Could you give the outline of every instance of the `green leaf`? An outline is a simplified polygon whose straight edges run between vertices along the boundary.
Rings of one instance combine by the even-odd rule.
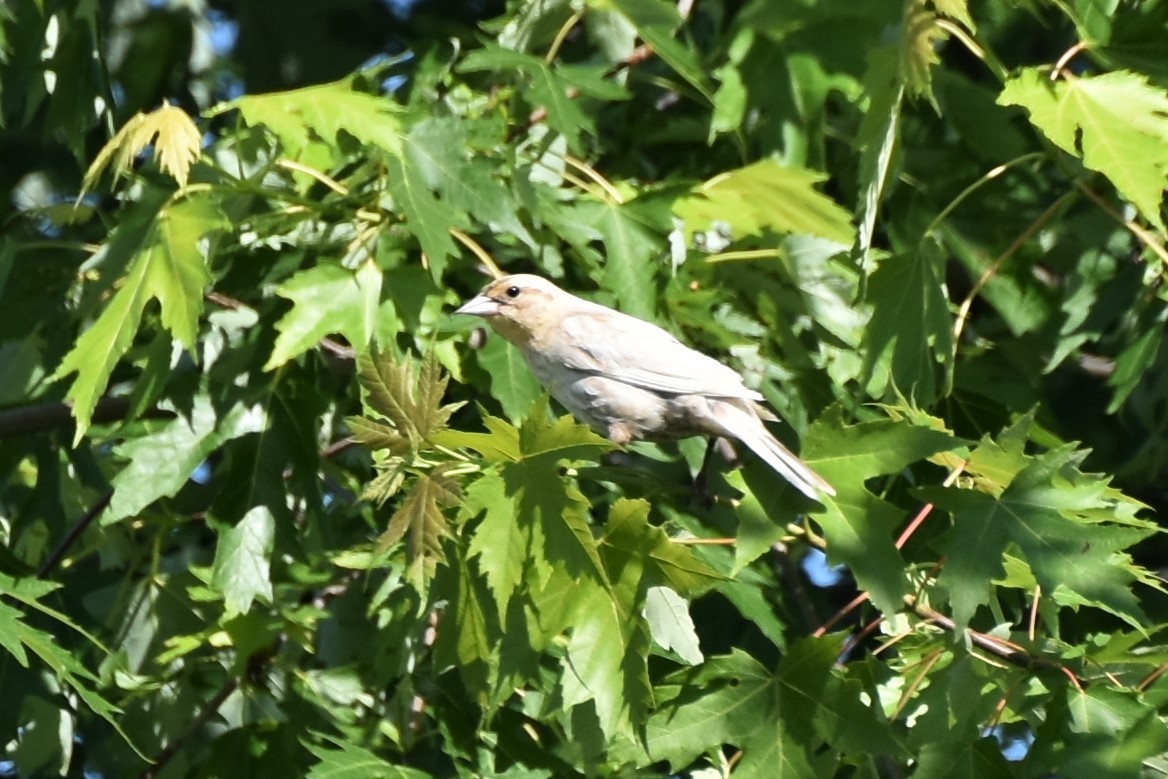
[[[859,129],[856,144],[861,151],[859,170],[858,243],[865,266],[876,235],[876,224],[882,202],[894,182],[893,169],[894,155],[900,142],[902,108],[904,97],[904,86],[899,76],[896,50],[889,47],[877,47],[868,53],[869,64],[864,79],[864,88],[868,98],[868,105]]]
[[[308,779],[427,779],[432,775],[416,769],[394,765],[378,757],[371,752],[353,744],[336,739],[330,739],[337,748],[333,748],[312,744],[305,744],[305,748],[319,760],[307,773]]]
[[[948,558],[937,583],[949,591],[955,623],[967,626],[977,607],[989,601],[992,581],[1004,575],[1003,556],[1009,546],[1017,549],[1045,592],[1063,605],[1088,605],[1105,610],[1137,627],[1145,617],[1131,585],[1148,577],[1122,550],[1154,533],[1151,525],[1140,526],[1128,520],[1121,524],[1107,519],[1133,516],[1138,504],[1107,486],[1105,479],[1079,472],[1078,465],[1085,454],[1065,445],[1033,458],[1000,495],[955,488],[925,488],[920,493],[940,508],[953,513],[954,525],[940,546]]]
[[[201,246],[208,236],[227,227],[228,223],[211,198],[195,195],[161,210],[147,232],[119,290],[92,326],[83,333],[50,378],[53,382],[73,372],[78,374],[68,391],[77,423],[74,446],[81,440],[89,426],[94,408],[115,366],[131,345],[147,302],[155,298],[160,302],[162,323],[180,343],[193,351],[198,337],[204,289],[211,280]]]
[[[267,421],[260,407],[231,406],[225,414],[217,411],[208,397],[200,395],[195,398],[189,417],[177,417],[155,433],[131,439],[116,447],[114,452],[129,462],[112,480],[113,495],[100,521],[103,526],[137,515],[159,498],[173,496],[186,484],[197,467],[225,442],[263,429]]]
[[[511,238],[517,238],[530,248],[536,248],[536,242],[518,216],[517,206],[513,192],[500,181],[498,164],[476,152],[477,140],[470,135],[477,125],[462,121],[447,119],[433,119],[417,124],[406,137],[405,159],[419,170],[428,186],[460,213],[466,213],[476,222]]]
[[[731,743],[743,750],[743,757],[735,772],[735,776],[788,778],[825,776],[824,765],[816,760],[814,744],[801,737],[808,735],[811,710],[784,690],[783,675],[773,675],[750,656],[736,649],[731,655],[712,658],[697,668],[670,676],[670,686],[659,689],[658,708],[649,720],[646,733],[648,751],[654,760],[667,760],[674,771],[690,765],[703,751]],[[801,673],[814,673],[817,680],[823,680],[828,669],[802,669]]]
[[[997,740],[990,738],[980,738],[970,743],[933,742],[923,745],[918,756],[919,767],[913,775],[915,779],[1010,779],[1015,776],[1009,764],[1002,755],[1002,746]]]
[[[292,302],[293,307],[275,324],[279,334],[264,370],[272,370],[316,346],[324,336],[335,333],[342,334],[359,355],[363,353],[375,333],[383,274],[372,259],[363,262],[355,272],[329,262],[322,262],[314,267],[297,273],[276,289],[276,293]]]
[[[508,418],[515,422],[521,420],[531,406],[542,396],[544,391],[526,363],[521,351],[505,341],[502,337],[488,337],[486,345],[475,354],[478,362],[490,375],[491,394],[498,400]]]
[[[61,647],[52,634],[35,629],[26,623],[22,612],[0,601],[0,648],[6,649],[23,668],[31,666],[26,649],[39,659],[96,714],[106,721],[142,759],[146,759],[133,743],[122,725],[122,710],[98,694],[94,687],[97,677],[82,664],[74,654]],[[80,632],[102,650],[107,651],[88,634],[63,615],[39,603],[39,599],[60,586],[54,583],[17,579],[0,573],[0,594],[13,598],[40,611]]]
[[[531,547],[534,540],[532,529],[527,523],[516,520],[515,505],[507,493],[504,480],[497,473],[486,473],[472,484],[466,491],[466,507],[472,515],[483,514],[483,518],[474,529],[468,547],[468,556],[477,557],[479,569],[483,572],[494,596],[500,620],[505,620],[510,599],[523,580],[530,556],[536,552]]]
[[[601,236],[605,247],[605,259],[600,283],[617,297],[622,311],[646,320],[655,319],[658,295],[655,281],[657,270],[665,260],[665,242],[662,236],[656,234],[636,215],[633,204],[582,202],[576,208],[581,220]]]
[[[384,150],[395,156],[400,156],[402,148],[397,106],[389,99],[355,91],[349,78],[340,81],[299,89],[260,95],[248,95],[210,109],[206,115],[213,117],[234,109],[238,109],[248,125],[264,125],[278,138],[285,153],[294,158],[301,158],[306,149],[323,141],[326,146],[335,148],[339,133],[343,131],[364,143]]]
[[[932,403],[938,396],[938,370],[948,377],[952,365],[953,351],[952,323],[944,285],[944,255],[932,240],[924,242],[915,253],[894,256],[882,260],[869,281],[868,296],[874,310],[869,325],[865,332],[864,371],[869,378],[868,391],[878,397],[892,390],[911,393],[910,400],[926,406]]]
[[[1027,110],[1034,125],[1054,143],[1065,151],[1082,159],[1084,165],[1108,177],[1120,193],[1137,207],[1145,219],[1163,230],[1165,226],[1160,214],[1163,192],[1168,181],[1168,92],[1151,84],[1144,75],[1122,71],[1095,76],[1079,77],[1069,76],[1054,82],[1041,70],[1031,67],[1006,83],[998,102],[1004,105],[1019,105]]]
[[[611,7],[615,9],[633,24],[637,32],[659,57],[671,67],[709,103],[713,103],[712,92],[704,69],[695,56],[692,50],[675,39],[674,33],[682,21],[675,5],[664,0],[593,0],[599,8]]]
[[[1027,761],[1069,779],[1114,779],[1142,775],[1147,760],[1168,750],[1168,730],[1154,706],[1140,700],[1136,695],[1119,689],[1101,686],[1082,691],[1064,687],[1065,700],[1052,704],[1049,724],[1039,730],[1033,757]]]
[[[734,775],[749,777],[811,777],[832,775],[834,767],[822,746],[827,743],[838,749],[866,749],[887,754],[904,753],[880,713],[863,702],[863,690],[860,684],[842,679],[833,669],[839,650],[839,641],[830,639],[803,639],[792,646],[773,675],[755,660],[737,649],[728,656],[712,658],[697,668],[671,675],[666,686],[658,688],[661,699],[656,712],[650,717],[646,737],[649,753],[654,760],[667,760],[675,770],[691,763],[701,752],[730,743],[742,749],[744,755]]]
[[[396,159],[391,159],[386,162],[389,178],[389,187],[397,206],[404,211],[411,231],[416,237],[429,262],[433,278],[437,281],[441,278],[447,258],[456,256],[457,251],[449,232],[450,227],[463,225],[465,220],[457,211],[444,202],[436,198],[417,169]]]
[[[720,174],[700,185],[674,205],[674,213],[685,222],[687,234],[708,230],[716,221],[730,225],[734,239],[767,231],[783,234],[795,233],[816,235],[843,244],[851,244],[854,234],[850,214],[813,187],[827,178],[823,174],[804,169],[784,167],[775,159],[766,159],[741,168]]]
[[[684,595],[695,596],[723,580],[722,576],[696,557],[687,545],[675,542],[661,529],[648,523],[650,505],[647,501],[621,498],[612,504],[601,543],[601,552],[618,552],[623,556],[642,558],[645,567],[644,580],[653,586],[667,586]],[[617,564],[609,562],[608,568],[620,568]]]
[[[562,76],[558,67],[553,67],[539,58],[531,55],[498,47],[487,47],[469,53],[459,65],[459,70],[466,72],[484,71],[493,72],[511,69],[518,71],[524,75],[523,93],[532,104],[545,110],[548,126],[564,136],[573,152],[582,154],[581,132],[596,135],[595,123],[568,91],[580,81],[571,81]]]
[[[889,614],[900,610],[907,585],[904,573],[907,564],[893,544],[895,527],[905,519],[904,512],[871,492],[865,484],[875,476],[896,474],[911,464],[932,455],[959,448],[964,442],[944,432],[913,425],[905,421],[884,420],[847,426],[843,424],[839,409],[835,406],[810,427],[803,441],[802,459],[836,488],[837,496],[828,502],[826,511],[814,514],[828,542],[827,553],[832,562],[846,564],[852,571],[860,588],[868,592],[877,607]]]
[[[1163,339],[1163,330],[1158,327],[1151,327],[1128,344],[1115,360],[1115,369],[1106,382],[1114,389],[1114,394],[1107,408],[1107,414],[1113,414],[1120,409],[1145,375],[1149,366],[1154,365]]]
[[[688,603],[671,588],[662,586],[655,586],[648,589],[645,599],[645,618],[654,643],[666,650],[675,652],[688,665],[697,665],[703,662],[704,658],[700,648],[700,640],[688,610]]]
[[[212,586],[224,596],[228,614],[246,614],[257,597],[270,602],[273,594],[269,568],[275,533],[275,520],[268,506],[252,507],[237,524],[221,533],[212,568]]]

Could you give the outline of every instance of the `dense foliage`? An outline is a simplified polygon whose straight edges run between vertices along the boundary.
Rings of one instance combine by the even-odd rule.
[[[12,0],[0,6],[0,184],[7,192],[0,246],[0,776],[471,776],[1130,777],[1168,774],[1168,605],[1157,573],[1168,467],[1164,192],[1168,160],[1168,2],[980,3],[961,0],[511,1],[506,9],[454,4]],[[774,427],[839,493],[820,504],[802,497],[745,452],[739,469],[719,456],[696,488],[705,442],[616,448],[550,404],[514,349],[451,311],[497,272],[541,272],[571,290],[657,323],[741,371],[783,418]]]

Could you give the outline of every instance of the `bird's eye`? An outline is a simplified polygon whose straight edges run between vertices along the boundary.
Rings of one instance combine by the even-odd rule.
[[[518,297],[521,291],[518,286],[511,286],[504,292],[508,297],[513,299]]]

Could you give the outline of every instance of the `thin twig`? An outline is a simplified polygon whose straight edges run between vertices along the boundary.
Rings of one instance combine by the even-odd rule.
[[[1050,74],[1049,78],[1051,82],[1058,80],[1062,73],[1062,71],[1072,58],[1087,48],[1087,44],[1083,41],[1079,41],[1068,49],[1058,60]]]
[[[77,520],[58,544],[37,569],[36,575],[37,579],[45,579],[57,566],[65,556],[70,548],[84,532],[87,528],[104,510],[109,504],[113,495],[113,490],[109,490],[87,509],[85,513]]]
[[[891,714],[888,719],[897,720],[912,697],[919,688],[931,669],[945,656],[944,648],[937,648],[927,655],[918,674],[905,688]]]
[[[862,592],[846,605],[840,609],[812,633],[813,637],[817,638],[821,637],[845,616],[868,600],[869,596],[867,592]]]
[[[1030,670],[1044,669],[1057,671],[1066,676],[1075,688],[1082,692],[1082,684],[1071,670],[1053,660],[1032,655],[1022,648],[1009,642],[967,628],[964,632],[971,644],[1015,666]],[[910,596],[905,596],[905,602],[916,614],[929,622],[950,632],[957,633],[956,623],[950,618],[920,603]]]
[[[926,503],[897,539],[895,546],[898,550],[903,548],[907,542],[935,507],[932,503]],[[963,471],[969,460],[962,460],[957,466],[953,468],[942,483],[942,487],[947,488],[952,486]]]
[[[1168,671],[1168,663],[1163,663],[1156,668],[1137,684],[1135,688],[1137,692],[1143,692],[1153,683]]]
[[[230,695],[238,689],[240,680],[233,678],[228,680],[225,684],[179,735],[170,741],[154,760],[154,764],[139,774],[140,779],[154,779],[185,745],[206,723],[218,710]]]
[[[0,439],[25,434],[42,432],[59,428],[72,427],[75,423],[70,404],[58,402],[48,402],[0,411]],[[91,416],[91,424],[99,424],[118,421],[126,417],[130,410],[129,398],[117,397],[103,397],[98,400]],[[146,412],[141,416],[148,418],[169,418],[174,416],[172,412],[154,409]]]
[[[322,172],[301,163],[286,159],[281,159],[276,162],[277,166],[306,175],[321,183],[341,196],[349,196],[349,190],[339,183]]]

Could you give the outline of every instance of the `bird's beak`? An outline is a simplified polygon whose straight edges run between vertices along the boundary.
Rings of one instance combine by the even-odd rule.
[[[480,294],[471,299],[454,312],[457,314],[485,317],[493,316],[498,313],[500,308],[499,303],[485,295]]]

